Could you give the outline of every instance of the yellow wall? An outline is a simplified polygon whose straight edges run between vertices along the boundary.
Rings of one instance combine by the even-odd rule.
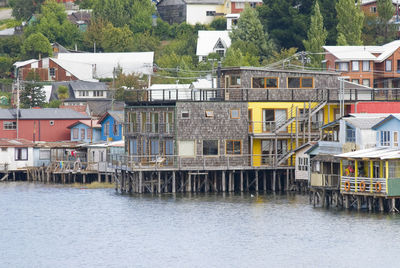
[[[254,122],[253,126],[253,133],[262,133],[262,109],[287,109],[287,118],[296,117],[296,107],[300,109],[308,109],[309,103],[299,102],[248,102],[248,109],[252,111],[252,121]],[[261,166],[261,156],[262,152],[261,145],[261,139],[253,138],[253,166]],[[323,108],[324,120],[324,124],[334,121],[334,112],[335,108],[339,108],[338,104],[330,104],[329,110],[327,105]],[[291,143],[289,138],[287,141],[288,151],[295,147],[295,142]],[[291,133],[291,131],[296,132],[295,123],[288,127],[288,132]],[[319,103],[311,103],[311,108],[315,107]],[[294,160],[290,162],[294,165]],[[292,110],[294,114],[290,114]],[[294,155],[292,158],[294,159]]]

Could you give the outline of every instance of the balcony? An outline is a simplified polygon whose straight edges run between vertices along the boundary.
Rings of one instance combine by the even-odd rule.
[[[312,187],[321,187],[328,188],[339,189],[339,181],[340,183],[339,175],[337,174],[324,174],[314,173],[314,171],[311,175],[311,181],[310,183]]]
[[[168,135],[173,136],[174,134],[175,128],[175,124],[173,123],[146,123],[140,126],[138,126],[140,125],[135,123],[135,124],[131,122],[132,123],[126,123],[125,126],[125,134],[128,135],[138,135],[153,134]]]
[[[373,178],[361,177],[342,176],[340,182],[340,189],[341,193],[347,194],[370,195],[388,196],[389,191],[388,191],[391,186],[393,187],[391,194],[396,196],[400,194],[400,179]]]

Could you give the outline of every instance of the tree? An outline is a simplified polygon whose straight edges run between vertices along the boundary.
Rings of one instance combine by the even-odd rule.
[[[125,52],[132,51],[133,43],[133,35],[127,25],[120,27],[115,27],[110,23],[108,23],[102,32],[103,39],[101,43],[103,48],[105,52]]]
[[[211,22],[210,27],[214,28],[216,30],[226,30],[227,28],[227,22],[226,18],[220,17],[215,19]]]
[[[66,99],[69,98],[69,90],[67,86],[64,86],[62,85],[58,87],[57,92],[58,99],[62,102]]]
[[[274,51],[272,54],[271,58],[268,59],[268,61],[264,62],[265,65],[275,63],[281,61],[282,61],[281,65],[286,67],[284,68],[290,68],[290,65],[297,65],[297,66],[302,64],[295,55],[297,52],[297,48],[291,48],[287,49],[283,48],[279,51]],[[285,66],[288,65],[287,67]]]
[[[309,30],[307,34],[308,40],[304,40],[303,43],[306,50],[313,53],[319,53],[323,52],[322,46],[325,45],[326,40],[327,36],[327,32],[324,27],[323,18],[320,12],[318,1],[316,1],[314,7],[313,14],[311,17],[311,22]],[[310,56],[312,60],[311,65],[315,67],[321,67],[321,62],[324,58],[324,54],[314,54]]]
[[[75,0],[75,4],[79,5],[79,9],[92,9],[94,0]]]
[[[237,24],[237,26],[230,34],[233,43],[237,41],[243,41],[249,44],[254,44],[258,49],[258,55],[260,55],[262,59],[269,57],[275,49],[275,45],[269,38],[267,32],[264,32],[263,26],[258,18],[258,14],[256,10],[252,8],[247,4],[245,8],[242,12]]]
[[[378,26],[379,31],[381,34],[382,43],[386,43],[390,41],[393,41],[396,37],[396,25],[391,23],[390,20],[392,19],[395,12],[395,8],[393,5],[392,0],[378,0],[377,3],[377,9],[378,15],[377,20],[379,27]]]
[[[0,56],[0,76],[1,78],[5,78],[10,77],[12,68],[13,68],[14,59],[10,57],[6,56],[2,56],[1,58]]]
[[[43,0],[15,0],[11,3],[12,9],[12,15],[18,20],[26,20],[31,16],[39,11],[42,3],[45,1]]]
[[[259,66],[259,57],[253,55],[247,54],[243,54],[240,49],[233,48],[229,48],[227,51],[226,55],[222,63],[222,65],[227,67],[240,66]]]
[[[20,101],[22,108],[43,107],[45,104],[46,97],[45,92],[42,90],[44,86],[38,83],[39,79],[39,75],[38,73],[34,71],[30,71],[27,76],[26,81],[23,85],[23,89],[20,94]]]
[[[101,18],[112,23],[114,27],[122,27],[128,25],[130,29],[133,33],[139,33],[151,30],[152,24],[152,15],[155,11],[155,9],[151,2],[151,1],[146,0],[95,0],[93,6],[93,13],[96,18]]]
[[[361,9],[359,0],[356,5],[354,0],[339,0],[336,5],[336,8],[338,19],[337,29],[338,33],[337,41],[337,45],[362,45],[363,43],[361,39],[361,36],[364,18],[364,14]]]
[[[104,20],[100,18],[95,18],[97,19],[92,19],[91,23],[88,27],[86,32],[83,35],[83,40],[84,46],[88,49],[94,49],[94,46],[96,46],[96,52],[104,50],[102,46],[103,36],[103,31],[107,24]]]
[[[38,58],[40,54],[43,57],[47,57],[52,55],[52,48],[50,43],[48,39],[41,33],[34,33],[29,36],[24,42],[22,46],[22,51],[23,55],[27,58]]]
[[[65,46],[72,46],[81,41],[81,33],[78,28],[69,21],[63,5],[58,3],[54,0],[47,0],[42,6],[41,10],[43,11],[39,15],[37,21],[28,26],[25,30],[25,37],[35,33],[41,33],[48,38],[50,42],[57,42]]]
[[[154,36],[149,33],[151,32],[145,32],[143,33],[138,33],[133,36],[133,51],[141,52],[152,51],[156,51],[159,47],[160,43],[157,37]]]
[[[324,25],[328,33],[326,43],[328,45],[335,45],[337,40],[337,28],[336,30],[337,22],[337,15],[335,7],[336,6],[337,0],[319,0],[321,13],[324,20]]]

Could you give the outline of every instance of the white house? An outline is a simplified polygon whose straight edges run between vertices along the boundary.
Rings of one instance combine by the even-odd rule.
[[[4,165],[8,165],[7,166],[8,171],[13,170],[23,169],[30,166],[31,168],[34,164],[33,150],[34,144],[33,142],[23,139],[10,139],[0,138],[0,170],[4,169]]]
[[[186,21],[188,24],[195,25],[196,23],[205,24],[210,24],[214,20],[216,16],[221,15],[226,15],[220,12],[223,8],[224,4],[224,0],[185,0],[186,6]]]
[[[197,45],[196,54],[199,58],[199,62],[207,59],[205,58],[211,53],[218,53],[221,57],[225,57],[226,51],[231,45],[231,39],[229,36],[229,31],[198,31],[198,40]]]

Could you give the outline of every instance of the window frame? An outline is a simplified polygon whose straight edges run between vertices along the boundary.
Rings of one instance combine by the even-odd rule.
[[[39,160],[50,160],[51,152],[51,150],[49,149],[39,149]],[[45,157],[44,158],[43,154],[46,153]],[[48,153],[48,157],[47,155]]]
[[[240,119],[240,115],[241,117],[240,113],[240,109],[230,109],[230,119]],[[236,117],[234,117],[232,112],[234,111],[237,111],[238,112],[238,116]]]
[[[354,72],[359,72],[360,70],[360,62],[358,61],[352,61],[351,63],[352,67],[351,65],[351,70]]]
[[[229,85],[234,87],[240,87],[241,85],[241,78],[240,74],[231,74],[229,77],[229,83],[230,81]],[[232,81],[235,81],[235,84],[232,83]]]
[[[391,135],[390,131],[384,130],[383,130],[379,132],[379,145],[382,147],[390,147],[391,145]]]
[[[225,155],[242,155],[242,140],[226,140],[225,143]],[[231,145],[233,146],[232,153],[228,153],[228,143],[230,142],[234,143]],[[235,153],[235,142],[239,142],[239,153]]]
[[[72,131],[72,138],[74,139],[78,139],[79,137],[79,129],[77,128],[73,128]]]
[[[27,161],[29,157],[28,156],[28,148],[26,147],[15,147],[15,153],[14,157],[15,161]],[[25,153],[26,158],[24,158],[23,150],[24,151],[25,149],[26,155]],[[20,150],[21,154],[18,153]],[[18,157],[21,156],[21,158]]]
[[[316,86],[315,85],[314,77],[287,77],[287,88],[290,89],[312,89]],[[299,79],[299,87],[289,87],[289,80],[292,79]],[[305,79],[311,79],[311,87],[307,87],[303,86],[303,80]]]
[[[337,66],[336,70],[338,71],[345,72],[349,72],[349,62],[336,62]],[[342,67],[345,66],[347,67],[344,69],[340,68]]]
[[[394,147],[398,147],[399,145],[399,131],[393,131],[393,145]]]
[[[181,111],[181,119],[190,119],[190,112],[187,110],[183,111]],[[187,117],[182,115],[187,114]]]
[[[212,110],[206,110],[205,113],[205,118],[210,118],[208,119],[214,118],[214,111]]]
[[[393,70],[392,61],[393,60],[386,60],[385,63],[385,71],[387,72],[391,72]],[[389,67],[391,68],[388,68]]]
[[[260,89],[264,88],[265,89],[274,89],[279,88],[279,77],[252,77],[252,88]],[[254,87],[254,79],[263,79],[263,87]],[[275,87],[266,85],[269,84],[266,82],[270,80],[274,80],[276,81],[276,85]]]
[[[362,71],[365,72],[370,72],[370,61],[362,61]],[[367,64],[368,68],[368,69],[363,68],[366,66],[366,62],[368,65]]]
[[[16,121],[3,121],[3,130],[16,130],[17,126],[17,125]]]
[[[370,87],[371,86],[370,81],[370,79],[362,79],[362,84],[363,86],[367,86]],[[368,85],[364,84],[365,81],[368,81]]]

